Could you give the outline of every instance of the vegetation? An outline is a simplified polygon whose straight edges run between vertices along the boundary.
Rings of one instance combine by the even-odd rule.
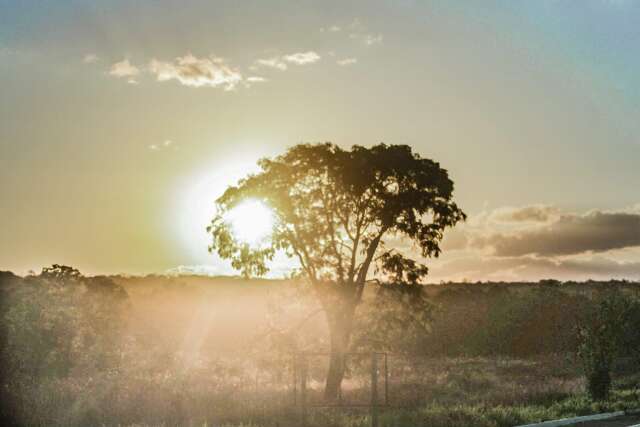
[[[611,385],[611,367],[617,356],[625,351],[637,357],[638,342],[637,340],[640,311],[640,302],[626,298],[618,292],[613,290],[597,297],[583,312],[578,324],[579,347],[578,351],[587,380],[589,395],[596,400],[603,400],[608,397]]]
[[[290,281],[246,281],[192,277],[85,277],[71,267],[55,266],[24,278],[0,272],[1,311],[2,425],[51,426],[120,425],[168,425],[299,426],[299,418],[292,406],[292,351],[327,352],[330,340],[325,321],[309,314],[321,309],[310,290]],[[352,351],[389,350],[389,408],[382,409],[380,425],[501,426],[640,406],[639,338],[638,283],[592,283],[486,284],[448,284],[420,287],[399,295],[396,287],[367,286],[355,325]],[[610,335],[585,335],[585,331],[618,330],[614,354],[607,358],[612,385],[607,399],[600,401],[589,396],[588,365],[583,368],[584,348],[605,349]],[[368,365],[355,357],[346,363],[342,397],[346,404],[368,402]],[[368,422],[366,409],[310,409],[309,426],[365,426]],[[309,403],[322,402],[325,356],[310,358]],[[616,322],[617,328],[602,329],[594,326]],[[416,316],[418,305],[425,309]]]
[[[355,146],[349,151],[329,143],[313,145],[297,145],[279,157],[260,160],[261,171],[240,181],[237,186],[231,187],[217,200],[218,212],[209,229],[213,238],[210,250],[216,250],[221,257],[231,260],[233,266],[247,276],[265,274],[268,270],[267,263],[279,249],[299,261],[301,272],[309,281],[325,313],[330,333],[330,363],[326,379],[325,398],[331,400],[337,399],[344,374],[343,355],[350,346],[356,308],[360,304],[367,279],[372,268],[385,280],[397,286],[414,285],[428,273],[427,267],[406,256],[396,248],[385,247],[388,238],[403,239],[416,246],[423,257],[438,256],[444,230],[465,219],[465,215],[453,200],[453,182],[437,162],[419,157],[409,146],[380,144],[369,148]],[[231,225],[224,219],[228,212],[246,199],[257,199],[273,209],[276,219],[268,246],[254,247],[235,238]]]

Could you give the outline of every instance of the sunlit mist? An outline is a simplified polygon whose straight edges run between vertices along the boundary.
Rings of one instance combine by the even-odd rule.
[[[287,0],[265,1],[203,0],[0,0],[0,426],[209,427],[504,427],[559,424],[640,425],[640,25],[640,0],[479,0]]]

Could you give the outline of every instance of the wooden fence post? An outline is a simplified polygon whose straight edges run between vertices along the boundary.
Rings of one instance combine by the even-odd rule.
[[[307,395],[306,390],[308,370],[308,362],[306,357],[304,354],[300,354],[300,390],[301,418],[300,423],[302,427],[306,426],[307,416]]]
[[[386,352],[384,355],[384,365],[385,385],[384,391],[385,395],[384,404],[386,407],[388,404],[388,382],[389,378],[388,365],[388,355]]]
[[[294,410],[297,408],[298,404],[298,393],[297,389],[298,387],[298,372],[299,358],[299,354],[294,352],[293,357],[293,396]]]
[[[371,358],[371,413],[371,427],[379,427],[378,412],[378,392],[377,388],[378,382],[378,374],[377,353],[372,353]]]

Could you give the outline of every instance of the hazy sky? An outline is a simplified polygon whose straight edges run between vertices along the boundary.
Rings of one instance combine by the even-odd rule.
[[[385,143],[409,144],[423,155],[440,161],[455,181],[458,202],[470,215],[470,221],[447,239],[443,258],[433,264],[432,279],[467,278],[471,279],[640,277],[640,0],[378,1],[62,1],[0,0],[0,268],[23,272],[56,262],[72,265],[87,273],[150,273],[177,268],[227,272],[228,266],[207,253],[206,227],[215,197],[263,156],[274,155],[299,142],[332,141],[342,145]]]

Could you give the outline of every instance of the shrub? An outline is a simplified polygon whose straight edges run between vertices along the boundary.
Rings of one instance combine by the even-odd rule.
[[[618,291],[608,290],[596,296],[593,301],[585,305],[584,310],[578,324],[578,331],[579,347],[578,352],[587,381],[588,392],[593,400],[604,400],[608,398],[611,382],[611,370],[614,359],[619,355],[625,347],[628,332],[637,327],[633,321],[638,309],[637,303],[626,297]]]

